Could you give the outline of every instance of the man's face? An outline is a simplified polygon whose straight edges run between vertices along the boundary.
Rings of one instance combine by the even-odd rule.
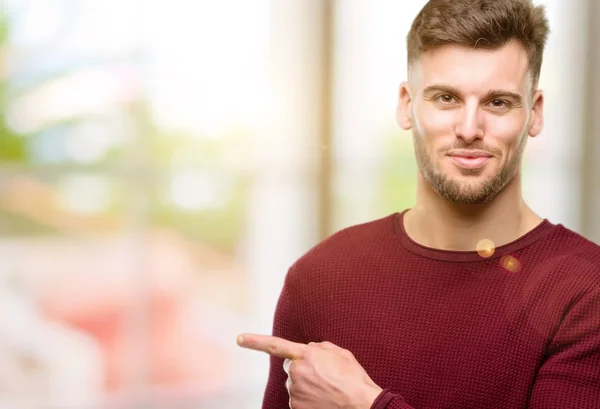
[[[496,50],[473,49],[454,45],[447,45],[422,53],[419,62],[410,68],[410,82],[402,85],[397,119],[404,129],[413,129],[416,158],[420,173],[436,192],[453,202],[459,204],[476,204],[489,202],[512,180],[520,169],[522,154],[529,136],[536,136],[541,130],[543,123],[542,110],[544,101],[540,91],[533,92],[527,54],[521,44],[514,41]]]

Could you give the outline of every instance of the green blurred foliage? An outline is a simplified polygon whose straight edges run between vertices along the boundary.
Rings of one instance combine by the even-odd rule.
[[[384,154],[381,162],[380,175],[381,183],[377,202],[379,205],[378,214],[388,214],[401,211],[413,206],[415,201],[417,184],[417,168],[414,153],[412,136],[410,132],[392,133],[385,139],[383,148]]]
[[[166,132],[155,124],[147,108],[135,115],[140,128],[144,130],[144,139],[148,141],[148,158],[158,173],[157,178],[165,182],[155,187],[151,204],[150,224],[175,230],[190,240],[202,243],[229,253],[234,252],[242,232],[248,202],[251,180],[246,171],[248,152],[253,136],[249,131],[234,127],[220,135],[191,135],[185,132]],[[224,191],[225,200],[219,207],[193,210],[183,209],[165,199],[168,194],[170,185],[177,173],[183,171],[191,171],[201,173],[217,182]]]
[[[102,214],[121,221],[131,205],[129,191],[140,188],[148,195],[150,214],[148,222],[151,226],[167,228],[177,232],[188,239],[228,252],[234,251],[242,232],[251,180],[247,173],[248,157],[252,136],[246,129],[233,128],[221,135],[191,135],[186,132],[167,131],[156,125],[151,108],[151,103],[143,97],[131,105],[115,108],[128,117],[142,143],[125,140],[109,149],[104,156],[93,163],[79,164],[66,157],[58,163],[41,163],[33,148],[40,138],[48,138],[47,131],[59,150],[66,140],[64,136],[78,124],[103,119],[86,117],[76,118],[51,124],[33,135],[18,135],[7,125],[6,114],[9,102],[23,93],[32,91],[61,75],[70,75],[71,71],[59,73],[26,90],[11,89],[12,78],[7,78],[5,69],[7,52],[10,46],[11,17],[0,9],[0,165],[18,164],[38,175],[35,179],[55,192],[62,177],[82,173],[108,177],[111,184],[111,201]],[[216,207],[191,210],[179,207],[168,198],[173,177],[180,171],[200,172],[220,184],[224,200]],[[1,235],[22,235],[62,234],[57,230],[6,210],[0,204]],[[121,165],[132,165],[152,174],[139,178],[119,180],[107,175]],[[35,168],[40,165],[59,165],[63,174],[46,180]],[[143,179],[147,186],[138,186]]]
[[[10,30],[10,21],[9,17],[4,11],[3,1],[0,1],[0,163],[7,162],[12,162],[23,163],[27,161],[26,146],[26,141],[23,135],[19,135],[10,130],[6,122],[6,112],[9,95],[9,84],[6,75],[6,59]]]
[[[175,229],[189,239],[209,245],[226,252],[234,252],[241,235],[247,208],[250,186],[252,181],[245,167],[248,161],[244,159],[247,154],[247,147],[253,136],[249,132],[239,129],[234,129],[219,136],[203,137],[181,134],[157,134],[153,142],[151,152],[152,162],[159,169],[164,169],[166,173],[163,178],[169,184],[179,171],[190,171],[202,173],[217,183],[223,191],[224,201],[219,207],[194,210],[181,209],[164,199],[168,186],[163,186],[158,190],[152,204],[152,224]]]
[[[208,245],[227,253],[234,252],[242,232],[246,211],[249,188],[249,179],[240,178],[231,184],[228,199],[224,205],[216,209],[209,209],[193,211],[177,208],[165,202],[157,195],[152,202],[152,209],[151,220],[153,225],[174,229],[185,237],[190,240]]]

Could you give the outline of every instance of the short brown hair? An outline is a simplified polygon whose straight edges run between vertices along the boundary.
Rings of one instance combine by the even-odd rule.
[[[549,27],[543,6],[534,6],[531,0],[430,0],[415,18],[407,38],[408,61],[409,65],[417,60],[423,51],[447,44],[455,44],[468,47],[494,49],[499,48],[512,40],[518,40],[528,52],[530,69],[532,74],[534,87],[537,86],[541,69],[544,49],[549,31]]]

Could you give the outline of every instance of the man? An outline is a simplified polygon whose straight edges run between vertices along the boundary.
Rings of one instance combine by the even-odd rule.
[[[537,87],[548,27],[543,9],[526,0],[431,0],[416,18],[408,36],[409,80],[401,85],[397,116],[401,128],[412,129],[419,172],[416,205],[407,211],[338,232],[306,253],[288,272],[274,318],[273,337],[245,334],[238,339],[239,345],[271,354],[270,374],[262,408],[266,409],[395,408],[507,409],[600,408],[600,248],[575,233],[538,216],[524,202],[521,192],[521,160],[528,138],[537,136],[543,128],[543,93]]]

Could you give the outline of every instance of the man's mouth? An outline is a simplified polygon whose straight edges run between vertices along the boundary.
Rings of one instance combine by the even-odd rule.
[[[488,162],[492,155],[487,152],[479,150],[471,150],[457,149],[455,150],[451,150],[448,155],[454,163],[463,168],[470,169],[477,169],[482,167]]]

